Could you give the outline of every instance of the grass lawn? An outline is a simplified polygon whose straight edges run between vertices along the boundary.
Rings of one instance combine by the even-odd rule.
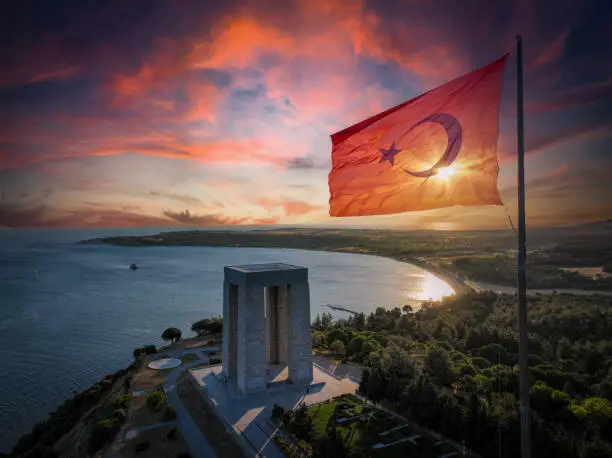
[[[423,437],[416,439],[416,444],[406,440],[404,440],[417,434],[411,427],[406,426],[382,435],[382,433],[402,425],[402,421],[380,410],[364,405],[354,396],[349,395],[336,398],[325,403],[310,406],[308,410],[311,418],[315,435],[325,435],[329,427],[333,425],[344,440],[346,449],[355,451],[360,448],[367,456],[379,458],[409,457],[434,458],[454,450],[449,444],[437,444],[433,438]],[[379,443],[390,444],[401,440],[405,441],[374,450],[372,446]],[[358,416],[373,413],[369,420]],[[339,419],[355,417],[351,420],[338,423]]]
[[[196,354],[190,353],[186,353],[188,354],[184,354],[181,358],[182,363],[185,364],[196,361],[200,360],[200,359]]]

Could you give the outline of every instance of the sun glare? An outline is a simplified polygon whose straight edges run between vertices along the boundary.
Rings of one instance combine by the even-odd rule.
[[[456,166],[453,164],[448,167],[438,169],[435,175],[434,176],[439,179],[446,181],[447,181],[453,176],[456,174],[457,170]]]
[[[434,275],[428,272],[426,272],[418,287],[418,289],[411,294],[409,293],[411,299],[420,300],[432,300],[436,301],[440,300],[444,297],[451,295],[455,293],[452,287]]]

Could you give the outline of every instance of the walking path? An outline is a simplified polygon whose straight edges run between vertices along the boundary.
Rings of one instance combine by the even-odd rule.
[[[184,372],[193,367],[208,361],[208,358],[203,358],[203,353],[200,351],[196,353],[201,360],[182,365],[178,368],[172,371],[164,383],[163,388],[167,396],[167,402],[173,407],[177,414],[177,425],[190,450],[191,455],[195,458],[216,458],[215,454],[196,424],[180,401],[177,391],[177,383],[178,379]]]
[[[165,422],[160,422],[149,425],[138,427],[137,427],[130,429],[126,432],[126,436],[133,432],[137,432],[142,431],[158,428],[168,426],[172,426],[176,424],[176,422],[174,421],[167,421]]]

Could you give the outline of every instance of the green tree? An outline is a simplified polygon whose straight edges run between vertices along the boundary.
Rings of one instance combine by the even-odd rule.
[[[214,334],[218,334],[222,333],[223,329],[222,317],[214,317],[200,320],[192,324],[191,329],[192,331],[197,333],[198,336],[201,336]]]
[[[134,358],[138,358],[142,355],[153,354],[157,352],[156,346],[154,345],[147,345],[145,346],[136,348],[133,352],[133,354]]]
[[[357,359],[361,360],[362,355],[361,355],[363,347],[364,341],[364,337],[357,335],[351,339],[346,348],[346,352],[348,357],[357,357]]]
[[[112,440],[119,430],[120,424],[118,420],[114,418],[110,418],[106,419],[103,419],[94,424],[89,439],[88,446],[91,453],[95,452],[104,446],[108,442]]]
[[[299,440],[303,440],[309,442],[312,436],[313,431],[312,420],[308,412],[306,405],[302,402],[294,411],[291,419],[290,428],[294,433]]]
[[[452,361],[447,350],[437,345],[430,347],[424,361],[424,367],[428,374],[429,374],[436,379],[439,384],[448,386],[455,380],[456,374],[454,373]]]
[[[182,335],[180,329],[173,327],[164,330],[161,337],[165,341],[171,341],[172,343],[176,342],[181,339]]]
[[[165,402],[166,396],[164,392],[160,390],[157,390],[146,393],[146,403],[149,408],[154,411],[160,411]]]
[[[366,320],[365,315],[364,313],[360,313],[355,316],[354,320],[355,328],[360,331],[364,330],[366,326]]]
[[[384,374],[381,374],[380,370],[376,369],[371,372],[367,382],[366,391],[366,396],[376,402],[378,402],[384,399],[386,387],[385,386],[385,378]]]
[[[497,363],[505,364],[508,359],[508,355],[506,349],[502,346],[498,344],[493,343],[480,347],[478,354],[488,360],[492,364],[499,364]]]
[[[274,404],[272,411],[272,418],[276,420],[280,420],[282,419],[285,412],[285,410],[282,406],[278,404]]]
[[[339,356],[343,356],[345,352],[345,347],[343,343],[339,340],[335,340],[330,346],[330,349],[334,354]]]
[[[324,332],[317,331],[312,329],[311,333],[312,341],[312,345],[315,349],[316,348],[324,346],[326,341]]]
[[[331,326],[333,322],[333,317],[331,313],[322,313],[321,318],[321,329],[329,329]]]
[[[344,329],[338,328],[334,328],[328,332],[326,339],[329,346],[336,341],[340,341],[344,345],[348,344],[349,340],[348,333]]]
[[[313,454],[314,458],[343,458],[347,456],[347,453],[341,433],[337,431],[336,427],[332,424],[328,429],[326,434],[317,436],[314,441]]]

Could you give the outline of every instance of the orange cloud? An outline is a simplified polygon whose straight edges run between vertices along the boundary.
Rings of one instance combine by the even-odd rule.
[[[62,68],[52,71],[50,71],[34,75],[30,80],[31,83],[44,81],[52,79],[58,79],[67,78],[76,74],[80,71],[78,66],[73,66],[71,67]]]
[[[259,205],[267,209],[281,207],[287,216],[301,216],[321,209],[321,205],[314,205],[301,201],[289,199],[267,198],[261,198],[256,200],[257,205]]]
[[[233,217],[217,214],[209,214],[199,215],[191,213],[189,210],[185,210],[178,212],[168,211],[163,212],[165,216],[185,226],[222,226],[247,225],[263,225],[274,224],[278,222],[278,218],[270,217],[264,218],[242,217]]]
[[[10,208],[6,206],[0,206],[0,227],[74,227],[129,227],[198,226],[265,225],[275,224],[279,221],[277,217],[256,218],[250,217],[231,217],[216,213],[214,214],[194,215],[187,210],[180,212],[165,211],[161,216],[144,214],[136,212],[137,208],[133,206],[124,206],[120,209],[98,208],[82,208],[71,210],[62,210],[43,205],[31,208]]]
[[[171,221],[164,218],[121,210],[114,210],[110,209],[100,210],[83,209],[75,210],[58,210],[42,205],[37,207],[25,209],[14,209],[0,207],[0,227],[12,227],[16,228],[27,227],[121,227],[131,226],[154,227],[173,225]]]
[[[549,63],[554,61],[563,55],[566,43],[572,30],[572,27],[568,27],[555,37],[555,39],[548,44],[534,60],[529,69],[534,70]]]
[[[316,116],[315,112],[330,114],[344,114],[347,110],[354,114],[353,102],[362,97],[364,88],[370,92],[369,100],[363,106],[381,108],[398,100],[381,103],[371,98],[376,95],[357,70],[358,58],[369,57],[383,62],[394,61],[406,70],[419,77],[429,86],[458,75],[468,69],[448,45],[442,42],[431,41],[435,36],[431,30],[396,25],[393,36],[387,33],[378,16],[365,8],[364,1],[336,1],[326,2],[305,0],[296,2],[294,12],[288,15],[285,9],[282,18],[243,8],[235,15],[229,15],[212,31],[210,40],[204,40],[194,47],[190,59],[194,68],[221,68],[235,71],[260,67],[265,57],[274,56],[272,65],[265,64],[265,83],[271,97],[287,96],[303,115],[310,119]]]

